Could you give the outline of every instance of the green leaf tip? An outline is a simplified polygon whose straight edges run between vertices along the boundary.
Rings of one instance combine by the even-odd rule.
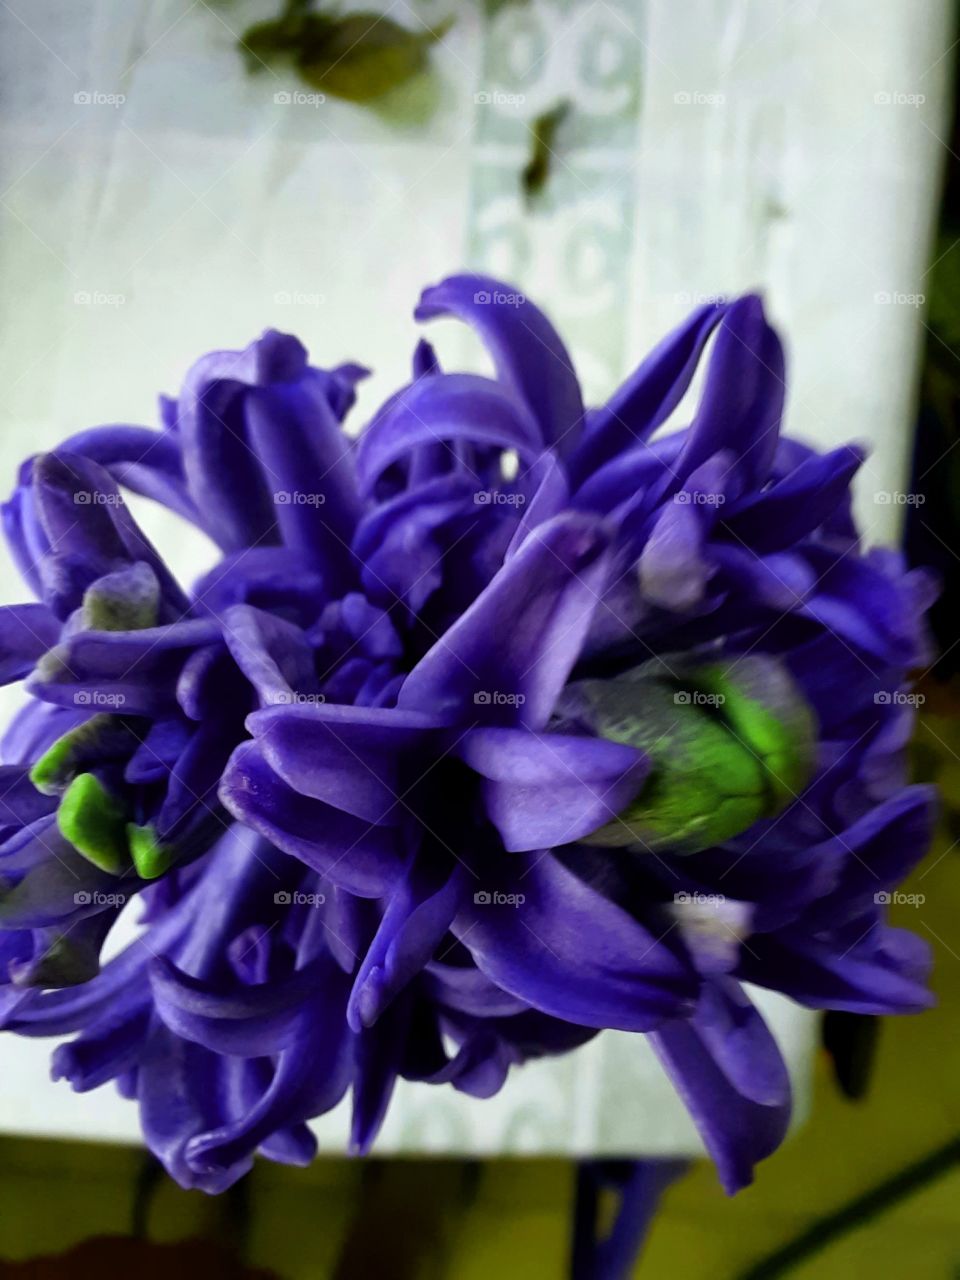
[[[31,767],[29,778],[36,789],[47,795],[61,794],[85,767],[95,762],[119,758],[139,740],[130,719],[107,713],[97,713],[58,738]]]
[[[140,826],[131,823],[127,825],[126,832],[133,864],[140,878],[147,880],[159,878],[176,862],[176,846],[159,841],[154,830],[150,825]]]
[[[81,773],[74,778],[61,798],[56,817],[58,828],[66,840],[84,857],[95,866],[111,874],[119,874],[130,865],[125,830],[125,814],[119,801],[108,792],[94,773]]]
[[[653,766],[642,791],[618,817],[583,839],[583,843],[608,847],[636,847],[655,852],[693,854],[732,839],[763,818],[774,817],[807,786],[815,761],[816,727],[814,717],[785,668],[774,657],[752,656],[698,664],[672,658],[657,659],[613,680],[586,680],[569,685],[559,705],[560,723],[585,725],[601,736],[645,751]]]
[[[156,575],[146,562],[138,562],[129,569],[106,575],[95,582],[85,591],[82,603],[82,619],[84,628],[103,631],[120,631],[141,630],[155,626],[159,617],[160,588]]]

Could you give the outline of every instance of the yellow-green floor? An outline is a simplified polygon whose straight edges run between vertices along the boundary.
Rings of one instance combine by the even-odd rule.
[[[905,889],[926,896],[923,905],[894,908],[894,921],[922,933],[934,945],[937,1009],[921,1016],[884,1021],[874,1077],[867,1101],[853,1105],[839,1098],[824,1057],[817,1064],[814,1104],[810,1121],[775,1156],[760,1167],[756,1184],[729,1202],[719,1193],[709,1168],[700,1165],[666,1195],[639,1274],[690,1278],[735,1276],[745,1265],[798,1233],[812,1221],[960,1133],[960,867],[960,848],[949,850],[944,838]],[[797,1280],[943,1280],[960,1276],[960,1168],[789,1274]]]
[[[907,887],[927,898],[921,907],[900,907],[898,920],[923,932],[935,946],[938,1009],[924,1016],[885,1022],[870,1097],[854,1105],[837,1096],[825,1058],[818,1061],[813,1112],[807,1125],[759,1170],[758,1183],[731,1202],[720,1192],[711,1167],[700,1164],[667,1193],[638,1275],[726,1280],[830,1210],[960,1132],[960,871],[960,848],[947,852],[945,839]],[[366,1194],[375,1227],[357,1231],[354,1222],[364,1170],[357,1161],[324,1160],[305,1171],[263,1165],[248,1182],[246,1261],[288,1280],[318,1280],[330,1276],[350,1234],[352,1266],[341,1265],[336,1280],[349,1280],[350,1274],[459,1280],[557,1280],[565,1273],[572,1194],[572,1168],[565,1162],[515,1160],[486,1163],[471,1171],[443,1161],[397,1162],[378,1167],[379,1180],[366,1177]],[[88,1236],[128,1232],[139,1156],[131,1150],[0,1138],[0,1258],[15,1260],[62,1251]],[[790,1273],[798,1280],[956,1280],[960,1275],[960,1168]],[[164,1185],[152,1199],[150,1238],[161,1242],[200,1236],[228,1241],[237,1238],[227,1203]],[[411,1261],[409,1242],[416,1238],[432,1242],[419,1262]]]

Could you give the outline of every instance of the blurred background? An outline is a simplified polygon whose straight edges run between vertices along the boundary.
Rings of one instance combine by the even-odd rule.
[[[94,422],[156,423],[158,392],[175,393],[190,363],[209,348],[243,346],[267,326],[298,333],[320,365],[360,358],[375,370],[361,390],[357,422],[405,379],[416,335],[410,314],[422,286],[464,266],[500,276],[546,309],[570,346],[589,401],[604,399],[662,333],[705,299],[760,287],[789,347],[788,431],[825,446],[860,438],[873,446],[856,495],[866,541],[903,541],[913,562],[936,565],[946,587],[934,614],[941,659],[921,677],[915,772],[942,784],[944,806],[938,843],[893,914],[933,943],[938,1009],[917,1019],[818,1018],[771,998],[763,1004],[789,1061],[798,1097],[797,1130],[749,1189],[730,1202],[641,1038],[607,1033],[569,1058],[519,1070],[495,1103],[401,1089],[374,1159],[344,1160],[344,1117],[336,1112],[318,1127],[323,1155],[308,1171],[264,1165],[220,1200],[178,1190],[138,1149],[132,1108],[108,1091],[79,1096],[47,1081],[48,1044],[3,1039],[0,1054],[0,1275],[155,1274],[406,1279],[565,1276],[576,1201],[593,1183],[578,1161],[648,1156],[688,1162],[665,1196],[637,1273],[657,1277],[960,1277],[960,687],[960,449],[960,132],[952,98],[960,31],[952,0],[377,0],[342,5],[276,0],[0,0],[0,472],[8,489],[20,458]],[[146,505],[136,513],[188,579],[212,562],[213,550]],[[298,9],[337,14],[339,42],[323,61],[290,41],[288,20]],[[468,334],[437,325],[442,361],[483,367]],[[22,598],[11,564],[2,561],[0,600]]]

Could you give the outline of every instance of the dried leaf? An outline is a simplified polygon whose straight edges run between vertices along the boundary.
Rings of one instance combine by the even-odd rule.
[[[449,22],[434,30],[412,31],[379,14],[357,13],[333,21],[323,19],[318,25],[308,20],[296,57],[297,67],[302,77],[312,86],[331,95],[355,102],[369,102],[404,84],[426,68],[428,47],[449,30]]]
[[[261,70],[264,65],[277,60],[294,56],[307,40],[322,38],[322,32],[336,23],[322,15],[308,13],[313,0],[289,0],[279,18],[254,24],[241,34],[239,43],[252,70]]]
[[[543,191],[550,173],[551,161],[556,149],[556,133],[570,111],[570,103],[564,100],[548,111],[536,118],[531,129],[533,140],[531,157],[521,176],[521,184],[528,203]]]

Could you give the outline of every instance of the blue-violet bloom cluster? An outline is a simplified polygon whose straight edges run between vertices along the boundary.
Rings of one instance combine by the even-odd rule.
[[[82,431],[24,464],[4,515],[6,539],[34,600],[0,613],[0,668],[29,695],[3,741],[0,830],[0,1026],[19,1035],[60,1037],[52,1073],[82,1091],[112,1082],[138,1105],[146,1143],[181,1185],[219,1192],[247,1172],[255,1155],[302,1165],[316,1150],[308,1122],[350,1096],[353,1149],[371,1147],[398,1077],[490,1097],[525,1059],[570,1051],[606,1027],[646,1034],[691,1113],[728,1189],[742,1187],[788,1127],[791,1086],[781,1055],[743,983],[774,989],[809,1007],[889,1014],[926,1008],[927,945],[885,921],[885,899],[928,846],[932,796],[905,779],[908,671],[929,660],[922,622],[932,583],[891,551],[863,549],[851,515],[850,483],[864,457],[856,446],[820,453],[782,435],[783,349],[756,296],[703,306],[666,338],[603,407],[586,411],[566,348],[542,313],[498,282],[464,274],[425,290],[416,317],[455,317],[474,327],[493,361],[494,377],[444,371],[426,340],[415,348],[412,377],[358,434],[344,430],[362,367],[313,368],[297,339],[270,330],[245,350],[212,352],[193,365],[176,400],[161,401],[162,427],[109,426]],[[207,534],[220,550],[216,565],[188,590],[132,518],[123,490],[156,500]],[[100,950],[119,913],[135,899],[141,935],[101,965]],[[710,342],[700,395],[688,426],[669,425]]]

